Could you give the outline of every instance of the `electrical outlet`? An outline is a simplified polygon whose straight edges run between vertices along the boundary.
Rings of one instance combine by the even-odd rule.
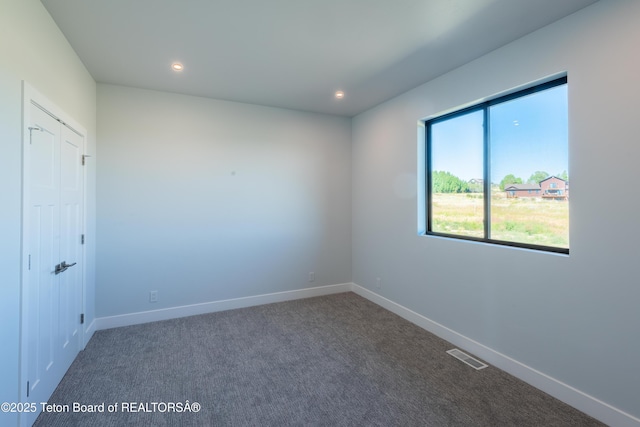
[[[376,289],[381,289],[381,278],[377,277],[379,278],[376,278]]]
[[[156,290],[152,291],[150,291],[149,296],[149,302],[152,303],[158,302],[158,291]]]
[[[310,282],[314,282],[315,280],[315,274],[314,272],[310,272],[309,275],[308,281]]]

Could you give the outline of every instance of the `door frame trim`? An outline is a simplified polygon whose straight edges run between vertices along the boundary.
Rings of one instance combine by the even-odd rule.
[[[29,175],[30,155],[27,147],[30,141],[30,132],[29,127],[31,120],[30,106],[33,104],[41,109],[82,137],[82,152],[86,155],[87,141],[87,133],[86,129],[23,79],[22,84],[22,173],[21,254],[20,278],[21,284],[20,325],[19,383],[18,389],[21,402],[27,402],[28,360],[27,314],[28,288],[29,239],[30,235],[28,214],[29,210]],[[82,245],[81,250],[83,267],[81,277],[81,306],[82,312],[86,313],[87,253],[86,245]],[[87,222],[87,171],[84,167],[82,171],[83,189],[83,201],[82,228],[86,236]],[[85,322],[81,327],[78,347],[78,351],[83,350],[86,345],[87,329],[89,325]],[[27,413],[21,413],[19,420],[19,425],[27,425]]]

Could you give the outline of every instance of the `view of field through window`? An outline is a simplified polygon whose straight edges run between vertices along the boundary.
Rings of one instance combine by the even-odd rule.
[[[569,249],[569,197],[567,83],[486,105],[429,124],[430,188],[430,232],[508,242]],[[485,209],[485,197],[489,203]],[[486,176],[490,182],[485,186]]]

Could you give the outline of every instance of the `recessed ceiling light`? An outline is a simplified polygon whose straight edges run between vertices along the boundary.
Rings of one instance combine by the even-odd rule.
[[[343,99],[345,95],[343,91],[336,91],[335,94],[335,98],[338,99]]]
[[[172,64],[171,67],[174,71],[181,71],[185,68],[184,67],[181,63],[177,62],[176,62]]]

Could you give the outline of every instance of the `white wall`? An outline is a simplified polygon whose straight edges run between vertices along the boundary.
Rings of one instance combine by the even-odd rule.
[[[350,119],[101,84],[98,88],[98,211],[98,247],[97,316],[103,317],[349,282],[351,278],[351,252]],[[150,290],[158,290],[158,303],[149,303]],[[308,283],[308,272],[315,272],[315,282]]]
[[[22,80],[25,80],[77,121],[87,128],[89,134],[88,145],[89,154],[95,151],[95,83],[41,3],[36,0],[0,0],[0,181],[2,185],[0,192],[0,299],[1,320],[0,325],[0,402],[21,402],[19,394],[20,302],[21,241],[22,117]],[[94,255],[93,246],[88,244],[87,320],[93,320],[93,263]],[[89,165],[88,176],[88,218],[95,217],[95,170]],[[0,425],[16,425],[17,417],[12,414],[0,413]],[[90,219],[87,234],[95,237],[95,223]]]
[[[634,195],[640,152],[638,132],[638,101],[640,97],[640,58],[638,54],[640,2],[633,0],[598,3],[360,115],[353,119],[353,281],[446,327],[636,417],[640,417],[640,370],[637,366],[640,349],[640,291],[638,257],[640,199]],[[424,117],[563,71],[568,71],[570,112],[570,172],[572,191],[570,219],[571,255],[565,256],[417,235],[418,225],[416,187],[418,168],[417,122]],[[535,274],[524,274],[532,265],[537,265]],[[376,277],[382,278],[382,289],[376,290]]]

